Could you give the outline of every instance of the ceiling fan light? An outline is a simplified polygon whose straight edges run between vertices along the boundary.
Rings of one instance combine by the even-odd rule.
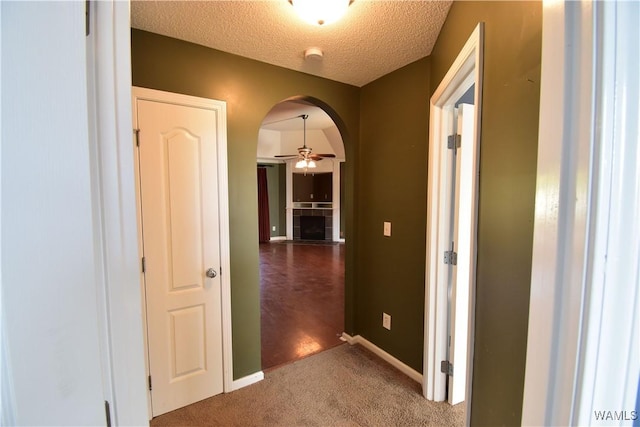
[[[290,0],[297,14],[305,21],[315,25],[322,25],[329,24],[338,20],[345,14],[351,0]]]
[[[303,158],[296,163],[295,168],[301,169],[302,168],[306,168],[307,166],[307,164],[305,160]]]
[[[314,160],[307,160],[307,167],[310,168],[315,168],[316,166],[316,164]]]

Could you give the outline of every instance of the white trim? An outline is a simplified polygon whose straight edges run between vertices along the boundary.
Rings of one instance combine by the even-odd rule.
[[[581,360],[574,418],[581,425],[593,420],[593,411],[609,407],[636,411],[640,384],[640,233],[640,187],[640,129],[637,121],[640,116],[640,68],[638,44],[640,37],[640,5],[636,2],[598,2],[594,5],[596,20],[595,40],[600,49],[596,51],[596,93],[595,140],[599,150],[597,199],[593,198],[592,207],[595,211],[589,238],[593,252],[586,264],[592,266],[588,286],[581,344],[584,356]]]
[[[603,425],[609,422],[596,422],[594,412],[611,408],[624,413],[625,422],[638,417],[637,396],[640,379],[640,223],[640,132],[638,121],[640,114],[640,68],[638,44],[640,37],[640,5],[636,3],[595,2],[594,7],[596,51],[595,57],[596,71],[594,76],[596,99],[594,122],[590,125],[594,131],[593,178],[586,264],[587,275],[584,311],[582,316],[580,358],[577,374],[575,405],[572,416],[576,425],[598,424]],[[635,410],[635,417],[630,413]]]
[[[638,124],[640,91],[637,77],[640,73],[637,44],[640,7],[636,2],[564,2],[544,1],[543,13],[542,69],[536,203],[529,324],[522,421],[523,425],[595,425],[627,422],[635,409],[640,373],[639,299],[640,269],[640,210]],[[594,411],[624,412],[625,420],[597,421]]]
[[[7,426],[16,424],[14,410],[15,403],[13,397],[13,386],[10,375],[11,369],[9,358],[8,344],[5,331],[5,324],[3,311],[2,290],[3,284],[1,262],[0,265],[0,425]],[[0,100],[2,91],[2,58],[0,55]],[[1,217],[2,207],[1,199],[2,180],[0,179],[0,224],[2,224]],[[0,131],[2,128],[2,107],[0,103]],[[0,28],[0,47],[2,44],[2,32]],[[2,22],[2,7],[0,7],[0,22]],[[0,152],[0,178],[2,176],[1,171],[1,149]],[[1,237],[2,233],[2,227],[0,227],[0,241],[2,241]],[[1,249],[2,245],[0,245],[0,259],[2,259],[2,253]]]
[[[105,308],[106,327],[103,346],[105,350],[106,376],[110,373],[112,420],[113,425],[142,425],[147,423],[146,398],[141,300],[138,286],[139,256],[137,241],[136,206],[131,125],[131,103],[130,15],[128,2],[104,1],[92,3],[95,41],[93,64],[87,69],[94,72],[93,87],[95,94],[95,133],[97,141],[95,161],[99,167],[92,167],[92,177],[99,189],[93,194],[100,209],[99,214],[103,278],[98,284],[99,303]]]
[[[273,236],[275,237],[270,237],[270,241],[286,241],[287,239],[287,237],[285,236]]]
[[[225,392],[232,392],[251,385],[259,382],[264,379],[264,373],[261,371],[255,373],[233,381],[230,389],[228,390],[225,389]]]
[[[227,114],[225,101],[222,105],[222,115],[223,119],[218,125],[218,187],[219,201],[220,247],[221,265],[220,269],[222,300],[222,318],[224,387],[225,391],[233,388],[232,320],[230,262],[230,234],[229,201],[228,190],[229,186],[228,179],[227,136]]]
[[[540,112],[536,197],[528,339],[522,419],[522,424],[571,424],[572,400],[581,309],[583,272],[580,258],[584,256],[586,241],[585,225],[587,218],[588,183],[586,179],[576,180],[578,174],[589,177],[589,135],[571,135],[573,131],[588,129],[590,110],[591,67],[574,62],[584,58],[588,64],[591,60],[592,27],[582,3],[555,3],[545,2],[543,12],[543,35]],[[575,89],[574,84],[578,87],[587,84],[587,94]],[[570,70],[575,72],[568,81]]]
[[[96,310],[98,314],[99,339],[104,399],[110,403],[110,408],[115,405],[109,343],[110,341],[109,335],[110,331],[108,307],[107,282],[107,277],[105,273],[105,246],[102,214],[103,210],[102,191],[99,172],[101,168],[100,161],[100,151],[97,122],[97,112],[98,108],[97,95],[98,88],[97,81],[97,67],[96,54],[98,41],[95,30],[86,36],[88,119],[89,138],[91,181],[91,192],[94,235],[94,250],[96,273],[94,281],[96,288]],[[91,8],[88,18],[90,28],[96,28],[96,8]],[[112,409],[109,416],[113,416]]]
[[[424,359],[424,372],[423,393],[428,400],[444,401],[446,391],[446,376],[440,372],[440,361],[446,359],[447,341],[446,333],[447,311],[447,293],[442,260],[442,254],[448,244],[443,226],[448,230],[448,224],[443,206],[448,193],[444,187],[448,184],[439,178],[445,173],[447,153],[445,141],[451,126],[450,111],[455,103],[471,86],[475,84],[474,104],[475,110],[474,169],[470,175],[473,180],[470,187],[476,195],[476,199],[472,215],[473,231],[477,220],[477,183],[481,128],[484,25],[479,22],[454,62],[431,98],[429,148],[428,187],[427,204],[429,212],[427,216],[425,292]],[[467,343],[466,420],[469,424],[471,409],[472,375],[475,325],[475,278],[476,236],[474,231],[469,237],[471,241],[468,245],[472,250],[470,266],[472,282],[469,290]],[[437,285],[445,283],[444,287]]]
[[[369,341],[360,335],[351,336],[343,332],[342,339],[351,345],[359,344],[379,357],[418,383],[422,384],[423,380],[423,375],[403,362],[393,356]]]
[[[224,392],[233,390],[232,328],[231,311],[230,251],[228,190],[227,155],[226,102],[138,87],[132,87],[133,127],[137,128],[137,121],[136,106],[138,100],[149,100],[181,105],[211,109],[216,111],[217,148],[218,164],[219,225],[221,274],[220,273],[221,289],[222,329],[223,351],[223,374]],[[143,289],[143,281],[140,281],[140,288]]]
[[[340,167],[341,161],[332,160],[332,164],[333,168],[332,173],[332,188],[333,192],[332,197],[332,241],[338,241],[340,238],[340,220],[342,207],[340,203],[341,197],[341,191],[340,182],[341,178],[340,173],[341,168]]]
[[[574,91],[573,80],[577,86],[590,83],[590,66],[580,70],[575,62],[574,51],[591,56],[589,50],[592,38],[592,27],[579,10],[584,4],[545,1],[543,7],[542,61],[538,154],[530,304],[522,420],[523,425],[571,424],[572,400],[580,313],[582,270],[580,259],[585,250],[585,229],[587,197],[586,180],[576,182],[577,173],[589,176],[588,153],[590,142],[570,133],[575,129],[584,129],[589,120],[590,94],[580,100],[581,91]],[[579,112],[580,103],[588,108]],[[570,32],[586,31],[577,35]],[[559,346],[560,339],[567,342]]]
[[[292,188],[293,184],[293,180],[292,176],[293,172],[293,163],[289,161],[290,162],[286,162],[285,188],[286,194],[286,236],[287,240],[293,240],[293,197],[293,192]]]
[[[170,92],[134,86],[132,86],[133,101],[142,100],[146,100],[193,107],[197,107],[209,109],[219,110],[226,115],[226,102],[217,100]],[[222,136],[222,131],[226,131],[226,121],[220,117],[217,124],[224,125],[220,132],[218,130],[218,136]],[[226,149],[226,135],[219,143],[222,147]],[[136,118],[134,114],[134,125]]]
[[[257,163],[260,164],[282,164],[287,163],[283,160],[271,158],[264,158],[258,157],[257,159]]]

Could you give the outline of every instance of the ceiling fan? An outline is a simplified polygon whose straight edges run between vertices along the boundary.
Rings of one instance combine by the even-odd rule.
[[[312,153],[312,149],[306,146],[306,121],[309,115],[305,114],[302,114],[293,118],[303,118],[303,146],[298,148],[298,154],[282,155],[275,155],[276,158],[297,158],[299,159],[295,166],[297,168],[312,168],[316,167],[315,162],[323,159],[324,158],[334,158],[335,154],[320,154]]]

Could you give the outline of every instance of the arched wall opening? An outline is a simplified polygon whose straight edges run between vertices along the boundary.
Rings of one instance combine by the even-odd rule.
[[[343,207],[345,203],[345,148],[340,130],[332,118],[321,107],[302,99],[282,101],[274,106],[265,117],[259,131],[257,149],[257,160],[271,180],[268,190],[269,201],[268,220],[269,229],[267,235],[261,232],[260,238],[261,243],[270,239],[345,241],[345,216]],[[315,216],[325,218],[324,233],[310,237],[300,230],[299,215],[306,212],[311,213]],[[307,154],[311,160],[305,167],[297,167],[300,160]],[[311,151],[302,153],[306,149]]]
[[[260,275],[261,338],[262,370],[268,369],[339,345],[345,328],[345,249],[346,209],[345,168],[346,154],[342,135],[344,128],[342,122],[331,108],[317,99],[306,97],[293,97],[275,104],[266,115],[259,130],[257,147],[258,203]]]

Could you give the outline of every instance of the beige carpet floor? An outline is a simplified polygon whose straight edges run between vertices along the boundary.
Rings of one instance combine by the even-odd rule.
[[[152,427],[169,426],[460,426],[464,425],[464,404],[451,406],[447,403],[434,403],[423,398],[420,385],[362,347],[345,344],[267,372],[263,381],[228,394],[219,395],[155,418],[151,422]]]

